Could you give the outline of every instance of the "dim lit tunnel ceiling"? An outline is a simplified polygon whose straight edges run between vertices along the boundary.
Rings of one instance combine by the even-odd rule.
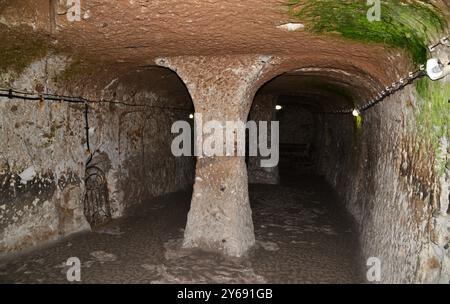
[[[301,104],[306,104],[315,108],[319,111],[326,111],[336,109],[342,109],[352,107],[360,100],[370,98],[369,91],[370,86],[364,78],[360,78],[342,71],[334,71],[325,69],[305,69],[285,73],[275,78],[268,82],[261,88],[260,92],[264,94],[290,96],[294,98],[285,99],[285,102]]]

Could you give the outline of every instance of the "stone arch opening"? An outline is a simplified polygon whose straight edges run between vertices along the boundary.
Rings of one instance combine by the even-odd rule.
[[[299,266],[288,261],[293,255],[303,267],[303,271],[310,272],[325,273],[339,261],[348,280],[357,280],[362,273],[364,263],[357,224],[345,205],[346,194],[342,188],[344,174],[359,176],[359,171],[354,168],[355,156],[354,149],[360,149],[358,145],[362,135],[364,122],[350,114],[342,115],[330,114],[334,111],[344,109],[354,109],[365,103],[382,83],[368,73],[353,67],[309,67],[303,68],[289,69],[285,72],[277,73],[270,79],[266,79],[256,92],[248,119],[257,121],[279,121],[279,165],[272,168],[261,168],[259,160],[264,157],[249,157],[247,161],[250,200],[255,230],[257,248],[267,246],[266,240],[272,235],[277,235],[276,242],[277,246],[291,248],[289,253],[282,249],[277,253],[282,261],[286,261],[285,266],[295,270]],[[303,257],[309,253],[318,257],[319,263]],[[313,249],[310,244],[315,244],[320,250]],[[334,251],[340,254],[329,254]]]
[[[124,192],[124,196],[130,200],[144,201],[144,203],[151,204],[166,200],[181,211],[180,216],[185,218],[187,213],[186,204],[190,198],[194,182],[196,158],[192,155],[194,142],[193,135],[194,123],[192,116],[195,110],[191,97],[185,85],[176,72],[164,67],[153,65],[138,68],[135,72],[123,76],[123,82],[130,84],[131,88],[127,87],[125,92],[130,93],[139,100],[135,104],[144,104],[143,108],[132,108],[120,114],[119,127],[125,126],[119,135],[118,152],[122,171],[127,173],[128,178],[120,184]],[[171,149],[174,139],[181,134],[186,135],[186,140],[176,147],[186,154],[179,155]],[[181,121],[187,125],[188,129],[172,129],[175,124]]]
[[[261,168],[255,164],[256,158],[250,159],[249,174],[251,183],[277,183],[280,170],[285,173],[295,171],[299,174],[312,174],[321,172],[322,160],[328,156],[321,147],[326,147],[333,130],[328,125],[328,120],[335,118],[342,118],[351,126],[361,128],[362,121],[350,115],[337,115],[334,111],[355,109],[377,94],[376,87],[381,87],[381,83],[367,73],[354,67],[335,68],[322,66],[314,67],[309,66],[305,68],[292,69],[281,73],[274,73],[273,78],[265,80],[256,92],[248,118],[259,121],[264,120],[272,120],[279,121],[279,131],[280,159],[278,168],[274,169],[274,175],[271,182],[261,172]],[[260,174],[259,180],[253,176]],[[359,131],[350,129],[350,133]]]

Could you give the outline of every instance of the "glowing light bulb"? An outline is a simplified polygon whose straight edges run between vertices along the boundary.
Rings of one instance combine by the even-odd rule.
[[[275,109],[278,111],[282,110],[282,106],[280,105],[276,105]]]
[[[358,109],[354,109],[352,112],[352,114],[355,118],[356,117],[360,116],[360,111]]]
[[[189,114],[189,119],[193,119],[194,118],[194,114]]]

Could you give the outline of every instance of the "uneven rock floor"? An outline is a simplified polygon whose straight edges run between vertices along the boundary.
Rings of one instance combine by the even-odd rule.
[[[356,231],[349,217],[338,204],[329,186],[319,178],[308,177],[304,178],[292,178],[281,186],[251,185],[250,192],[257,244],[248,256],[240,259],[223,257],[219,255],[198,250],[184,250],[180,246],[190,201],[190,193],[184,192],[167,195],[136,207],[127,217],[114,221],[92,232],[81,233],[14,258],[0,261],[0,283],[67,283],[65,262],[71,257],[78,257],[81,261],[81,278],[83,283],[357,283],[362,282],[362,270]]]

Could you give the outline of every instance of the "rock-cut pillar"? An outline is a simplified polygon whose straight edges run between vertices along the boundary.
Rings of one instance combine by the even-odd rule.
[[[236,156],[213,156],[199,155],[197,159],[195,184],[184,236],[184,247],[198,247],[209,250],[218,251],[231,256],[242,256],[255,242],[254,231],[248,193],[248,180],[245,157]],[[237,121],[246,122],[256,89],[256,84],[270,61],[270,56],[244,55],[243,56],[201,57],[195,57],[187,56],[157,59],[156,64],[170,68],[176,72],[186,85],[191,95],[195,108],[196,114],[202,114],[202,125],[211,120],[219,121],[224,126],[226,121]],[[196,141],[197,149],[210,134],[206,133]]]

